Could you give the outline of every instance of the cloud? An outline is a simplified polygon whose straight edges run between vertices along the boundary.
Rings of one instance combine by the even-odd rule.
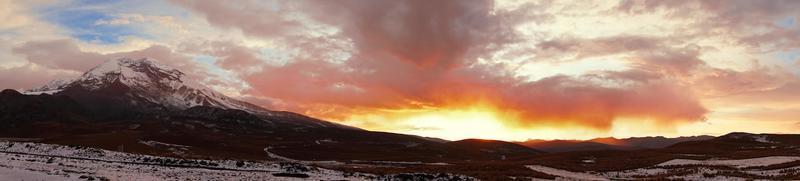
[[[709,68],[703,69],[706,71],[704,75],[696,78],[695,83],[695,88],[699,90],[704,90],[703,93],[713,96],[720,96],[761,92],[771,90],[782,87],[792,81],[797,79],[788,73],[781,70],[782,69],[767,67],[757,67],[751,70],[741,71],[736,71],[727,69]]]
[[[42,76],[34,76],[24,81],[11,81],[10,83],[1,85],[4,87],[15,87],[22,86],[41,85],[54,78],[65,78],[71,76],[75,76],[92,68],[105,61],[123,57],[130,57],[135,58],[150,57],[154,58],[167,65],[177,68],[199,80],[204,80],[211,77],[207,72],[207,70],[199,65],[188,56],[178,53],[167,47],[159,45],[153,45],[147,48],[139,50],[104,54],[102,53],[84,51],[79,48],[76,41],[69,39],[58,39],[60,40],[38,41],[33,41],[25,43],[17,47],[13,48],[13,53],[21,56],[29,62],[23,66],[0,70],[0,73],[9,74],[27,70],[33,72],[38,72]]]
[[[512,29],[501,23],[507,22],[502,15],[502,11],[492,16],[493,5],[490,1],[480,1],[442,2],[419,1],[398,1],[387,3],[368,1],[348,1],[344,3],[316,4],[311,7],[320,11],[312,15],[315,19],[330,25],[345,24],[340,28],[345,35],[352,40],[364,59],[383,59],[392,58],[396,61],[406,62],[422,68],[447,68],[461,66],[471,53],[480,52],[485,49],[491,44],[501,45],[515,38]]]
[[[667,11],[672,17],[682,19],[706,19],[702,21],[693,21],[694,26],[703,31],[690,31],[699,36],[709,36],[725,34],[734,37],[739,37],[738,43],[756,48],[763,48],[779,50],[796,47],[800,42],[799,27],[783,27],[778,25],[777,21],[792,17],[800,17],[800,12],[795,10],[800,5],[799,1],[785,0],[763,2],[742,0],[724,1],[705,0],[701,1],[690,1],[686,0],[668,1],[645,0],[643,1],[623,1],[615,8],[622,12],[633,14],[641,14],[659,11]]]
[[[756,91],[774,89],[793,79],[792,75],[780,68],[761,65],[758,60],[751,60],[753,65],[740,70],[736,70],[728,68],[716,68],[700,57],[713,48],[683,43],[684,40],[667,40],[662,38],[625,35],[590,38],[577,38],[567,37],[557,38],[542,42],[536,46],[540,48],[539,54],[543,61],[565,61],[563,57],[567,57],[567,61],[588,61],[587,58],[602,56],[620,55],[631,69],[649,73],[657,77],[671,77],[675,83],[685,85],[694,89],[700,94],[707,96],[721,96],[735,94],[748,93]]]
[[[519,110],[527,119],[522,124],[534,125],[539,124],[589,125],[598,128],[609,129],[615,119],[622,118],[646,120],[654,120],[667,125],[682,121],[691,122],[702,120],[708,111],[691,93],[686,91],[680,86],[661,80],[639,81],[642,79],[627,79],[603,75],[588,75],[576,78],[560,76],[552,77],[514,87],[506,93],[504,102],[509,103],[511,110]],[[624,81],[622,86],[604,85],[604,81],[596,82],[591,79],[609,79],[614,82]],[[552,122],[542,122],[537,120],[546,120]]]
[[[99,53],[87,52],[83,52],[73,40],[65,39],[60,40],[46,41],[36,41],[28,42],[20,46],[13,49],[13,53],[23,55],[29,62],[55,69],[65,69],[80,72],[84,72],[93,67],[108,59],[109,58]]]
[[[558,58],[555,56],[573,56],[572,59],[579,59],[623,53],[629,52],[644,51],[663,48],[663,39],[648,37],[629,35],[620,35],[616,36],[593,38],[586,38],[564,37],[556,38],[545,41],[539,42],[536,46],[537,55],[541,58],[546,59],[551,58]]]
[[[122,15],[122,16],[112,19],[99,19],[95,21],[94,25],[125,25],[130,24],[133,22],[140,22],[145,21],[145,20],[144,16],[140,15]]]
[[[226,69],[237,70],[245,70],[251,67],[257,67],[264,62],[260,60],[260,54],[256,51],[247,47],[242,46],[232,42],[218,41],[216,42],[210,42],[210,45],[205,45],[211,49],[205,51],[203,52],[208,54],[220,58],[216,62],[217,65],[221,67]]]
[[[189,71],[197,69],[197,64],[189,60],[189,57],[175,54],[170,48],[158,45],[153,45],[145,49],[133,51],[103,54],[101,53],[84,51],[80,49],[76,41],[69,39],[58,39],[60,40],[38,41],[27,42],[13,49],[13,53],[24,56],[30,62],[39,65],[54,69],[62,69],[80,72],[84,72],[97,65],[105,61],[121,57],[152,57],[160,60],[169,65],[174,66]]]
[[[46,37],[53,36],[43,33],[53,33],[58,30],[56,28],[37,19],[33,14],[34,7],[47,1],[26,1],[0,0],[0,21],[5,22],[0,25],[0,32],[0,36],[7,33],[18,35],[24,35],[37,34]]]
[[[301,26],[300,22],[294,21],[282,15],[288,12],[282,9],[290,7],[277,7],[277,4],[271,4],[267,5],[261,4],[257,1],[253,1],[249,0],[235,3],[231,3],[222,1],[200,1],[196,0],[188,1],[172,1],[172,2],[188,9],[206,14],[205,19],[210,23],[219,27],[230,29],[235,28],[240,29],[246,33],[256,36],[267,37],[272,37],[285,35],[293,33],[298,31],[293,31],[294,27]]]
[[[24,64],[26,65],[8,68],[0,68],[0,89],[9,89],[26,90],[32,88],[41,86],[45,83],[54,80],[58,80],[67,77],[73,77],[78,75],[78,73],[69,71],[61,71],[35,65],[36,64]]]
[[[117,14],[114,18],[104,19],[99,19],[95,21],[94,25],[126,25],[134,23],[150,22],[154,22],[163,26],[168,27],[181,27],[174,24],[175,19],[171,16],[156,16],[137,14],[132,14],[128,13],[126,14]]]
[[[754,91],[748,94],[738,94],[730,96],[720,101],[729,104],[756,105],[768,105],[772,106],[781,107],[786,105],[793,106],[800,106],[800,103],[796,103],[796,100],[800,100],[800,95],[795,92],[800,91],[800,80],[794,79],[778,86],[774,88],[769,89],[765,89]]]
[[[665,80],[659,74],[624,72],[610,72],[576,77],[555,76],[536,81],[530,81],[510,74],[501,66],[489,66],[478,63],[478,59],[505,46],[524,40],[514,28],[523,21],[521,17],[528,17],[527,21],[547,21],[547,16],[525,15],[526,8],[499,11],[489,1],[410,1],[384,2],[362,1],[346,1],[287,4],[277,11],[287,13],[294,8],[304,10],[306,21],[320,23],[311,27],[304,27],[277,17],[271,20],[239,21],[260,16],[275,16],[275,10],[269,7],[236,6],[222,3],[211,5],[196,1],[179,3],[205,16],[212,24],[226,28],[236,28],[252,36],[267,38],[286,35],[283,28],[312,33],[317,26],[332,28],[336,33],[320,36],[291,36],[282,43],[302,53],[285,64],[263,64],[260,57],[253,56],[257,50],[223,44],[208,44],[216,57],[229,57],[217,63],[230,71],[249,66],[260,66],[261,71],[239,74],[252,88],[249,93],[258,96],[270,97],[282,103],[283,108],[328,118],[345,119],[350,115],[372,110],[444,108],[463,106],[483,102],[520,117],[506,123],[524,127],[551,126],[566,125],[608,130],[615,119],[624,118],[650,119],[667,124],[676,122],[701,120],[707,111],[691,93]],[[539,43],[540,47],[563,53],[579,50],[580,57],[597,56],[628,51],[649,50],[663,46],[655,39],[632,36],[589,41],[555,41]],[[326,52],[345,51],[344,61],[326,61],[336,57]],[[233,20],[221,22],[221,17],[229,17]],[[253,11],[231,14],[244,9]],[[655,54],[650,59],[659,60]],[[270,26],[270,29],[254,28]]]

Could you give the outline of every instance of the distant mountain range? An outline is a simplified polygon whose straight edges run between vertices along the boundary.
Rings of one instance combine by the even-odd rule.
[[[561,152],[582,151],[605,150],[629,150],[656,149],[665,148],[672,145],[683,142],[709,140],[716,137],[710,136],[695,136],[683,137],[669,138],[659,136],[655,137],[636,137],[620,139],[611,137],[603,138],[597,138],[589,140],[530,140],[517,143],[531,148],[549,152]]]

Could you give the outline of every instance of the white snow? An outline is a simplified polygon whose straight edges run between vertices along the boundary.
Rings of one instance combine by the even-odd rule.
[[[166,143],[155,141],[145,141],[141,140],[137,143],[141,143],[152,147],[162,146],[173,147],[183,148],[187,148],[190,146],[181,145]]]
[[[338,143],[338,142],[328,138],[329,139],[315,140],[315,144],[325,144],[334,143]]]
[[[718,172],[741,172],[759,176],[781,178],[786,175],[797,174],[800,170],[800,166],[785,168],[768,170],[759,168],[747,168],[754,166],[766,166],[800,160],[800,157],[784,156],[765,157],[733,160],[698,160],[676,159],[672,160],[653,166],[628,170],[592,173],[577,172],[538,165],[530,165],[526,168],[559,177],[555,180],[638,180],[648,178],[665,178],[683,180],[748,180],[748,178],[743,178],[719,175]],[[721,165],[731,166],[734,168],[716,167],[708,167]],[[661,166],[674,166],[672,167],[659,167]]]
[[[91,69],[78,78],[62,80],[55,80],[40,88],[28,90],[24,94],[36,95],[45,93],[52,94],[62,91],[67,86],[72,86],[72,83],[77,82],[79,86],[92,90],[105,87],[116,81],[131,87],[135,95],[152,102],[181,109],[186,109],[195,106],[204,105],[227,109],[237,109],[256,113],[263,113],[267,111],[253,106],[241,101],[228,97],[186,77],[184,73],[174,68],[162,64],[155,59],[151,58],[134,59],[130,58],[121,58],[107,61]]]
[[[266,147],[265,149],[264,147],[264,152],[266,152],[268,156],[269,157],[274,158],[280,160],[294,162],[299,162],[299,160],[292,159],[287,157],[280,156],[280,155],[269,152],[269,149],[273,148],[271,147]]]
[[[269,150],[273,147],[267,147],[263,150],[267,153],[268,157],[284,161],[299,163],[306,164],[312,164],[331,165],[340,165],[344,164],[344,163],[336,161],[309,161],[292,159],[287,157],[284,157],[274,153],[269,152]]]
[[[730,160],[701,160],[679,159],[675,159],[656,165],[659,166],[686,165],[720,165],[731,166],[739,168],[749,167],[756,166],[765,166],[783,163],[795,161],[800,160],[800,157],[792,156],[772,156],[770,157],[766,157],[746,159]]]
[[[351,160],[352,162],[357,163],[367,163],[371,164],[390,165],[450,165],[449,163],[437,162],[429,162],[409,161],[375,161],[357,160]]]
[[[775,143],[777,142],[770,141],[767,137],[767,135],[755,135],[757,136],[753,136],[754,140],[758,142],[765,143]]]
[[[65,79],[59,79],[53,80],[49,82],[41,87],[28,90],[21,92],[24,94],[33,95],[37,95],[46,93],[49,94],[53,94],[62,91],[66,86],[75,81],[76,78],[67,78]]]
[[[605,181],[610,179],[598,175],[588,174],[589,173],[575,172],[554,168],[538,165],[528,165],[527,168],[540,172],[548,174],[559,177],[560,179],[573,180],[578,180],[599,181]]]
[[[37,91],[28,91],[22,92],[22,94],[29,95],[36,95],[47,94],[51,94],[51,95],[59,92],[63,90],[60,89],[56,89],[58,90],[53,90]]]
[[[369,180],[377,176],[362,173],[352,174],[299,164],[291,164],[271,162],[256,162],[250,161],[244,162],[233,160],[205,160],[170,158],[124,153],[91,148],[20,142],[0,142],[0,180],[86,180],[89,176],[97,180],[104,178],[115,180],[236,180],[244,179],[251,180]],[[273,175],[277,173],[297,173],[306,174],[309,178],[280,177]],[[164,160],[174,160],[171,162],[164,162]]]
[[[79,180],[76,178],[72,178],[66,177],[62,175],[53,175],[46,172],[41,172],[17,168],[0,166],[0,180],[9,180],[7,181],[14,180]]]
[[[722,172],[741,172],[754,175],[766,177],[776,177],[791,174],[798,174],[800,166],[778,169],[767,170],[760,168],[747,168],[753,166],[766,166],[783,163],[800,159],[799,157],[781,156],[773,156],[771,157],[766,157],[732,160],[722,160],[718,159],[708,160],[699,160],[677,159],[671,160],[654,166],[629,170],[605,172],[599,174],[605,177],[616,180],[636,180],[649,177],[658,178],[665,176],[672,179],[697,180],[748,180],[748,178],[743,178],[726,176],[722,176],[717,173]],[[733,168],[717,167],[710,166],[730,166]],[[670,167],[659,167],[661,166],[672,166]]]
[[[148,141],[141,140],[137,142],[151,147],[160,148],[165,148],[175,154],[180,155],[185,155],[187,151],[189,151],[190,146],[181,145],[166,143],[155,141]]]
[[[14,142],[0,141],[0,180],[105,180],[199,180],[394,180],[400,178],[393,175],[385,175],[381,176],[363,173],[349,173],[312,166],[298,162],[243,161],[231,160],[209,160],[170,158],[126,153],[90,148],[25,142]],[[418,175],[418,179],[425,179],[434,176],[434,180],[476,180],[467,176],[451,174],[439,174],[409,173],[413,175]],[[304,174],[305,178],[295,177],[275,176],[280,173]],[[313,162],[313,164],[319,164],[324,162]]]

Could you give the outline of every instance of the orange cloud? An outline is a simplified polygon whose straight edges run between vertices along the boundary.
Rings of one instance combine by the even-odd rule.
[[[271,105],[316,116],[341,120],[354,115],[394,110],[416,110],[467,107],[477,104],[485,104],[515,119],[505,120],[507,124],[524,127],[559,126],[567,125],[605,130],[618,118],[629,118],[655,120],[665,124],[701,120],[707,111],[690,91],[657,73],[632,71],[618,72],[602,72],[578,77],[556,76],[534,81],[515,76],[502,66],[486,66],[476,60],[499,47],[522,40],[513,28],[525,10],[495,10],[492,3],[485,1],[411,1],[384,2],[362,1],[340,1],[328,3],[302,4],[298,8],[307,10],[312,21],[336,27],[341,31],[328,39],[298,37],[288,45],[301,50],[303,56],[283,65],[262,65],[248,59],[257,58],[239,56],[240,60],[225,59],[220,63],[223,67],[238,70],[235,66],[261,66],[258,72],[238,74],[252,87],[249,93],[256,96],[273,98],[281,103]],[[208,17],[210,23],[225,27],[237,27],[247,34],[267,38],[274,37],[274,30],[258,30],[250,27],[263,27],[277,22],[251,21],[217,23],[213,20],[232,12],[239,6],[220,5],[212,7],[198,7],[198,3],[180,3]],[[580,51],[589,55],[654,48],[661,46],[657,41],[645,38],[623,39],[626,47],[616,48],[613,44],[621,39],[612,39],[594,44],[554,43],[540,45],[566,51],[583,50],[585,46],[593,47],[593,52]],[[331,50],[319,45],[335,44],[342,39],[350,40],[355,50],[346,61],[339,63],[324,60],[331,58],[323,53]],[[219,57],[233,57],[246,52],[217,52]],[[547,16],[527,16],[545,19]],[[276,26],[276,28],[297,28]]]

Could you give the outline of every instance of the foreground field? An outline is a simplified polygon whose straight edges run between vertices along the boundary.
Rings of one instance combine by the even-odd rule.
[[[25,142],[0,142],[0,180],[228,180],[232,178],[246,178],[250,180],[392,180],[414,178],[420,178],[436,180],[475,180],[469,177],[446,174],[433,175],[423,174],[399,174],[378,176],[373,174],[351,173],[331,170],[297,163],[285,162],[262,162],[227,160],[204,160],[161,157],[125,153],[84,147],[66,146]]]
[[[211,157],[198,156],[198,143],[186,146],[185,141],[165,142],[131,138],[125,146],[119,142],[107,141],[102,143],[115,143],[119,145],[116,149],[110,144],[74,144],[51,142],[47,139],[7,138],[0,142],[0,180],[223,180],[232,179],[273,180],[296,180],[301,179],[324,180],[549,180],[716,180],[800,180],[800,135],[732,133],[709,140],[683,142],[661,149],[629,150],[605,150],[550,153],[533,152],[513,143],[489,140],[465,140],[442,143],[453,148],[464,156],[500,155],[496,158],[488,157],[469,157],[465,159],[395,160],[391,152],[370,152],[375,159],[311,159],[323,154],[335,155],[362,153],[359,144],[342,144],[334,139],[321,141],[311,144],[310,148],[325,148],[330,145],[351,145],[352,152],[329,152],[316,149],[300,149],[278,145],[263,144],[258,152],[253,152],[243,159],[223,148],[218,153],[229,153]],[[99,139],[115,137],[93,135],[95,142]],[[359,154],[337,158],[358,158]],[[162,150],[150,155],[146,150]],[[427,152],[414,152],[406,155],[423,154]]]

